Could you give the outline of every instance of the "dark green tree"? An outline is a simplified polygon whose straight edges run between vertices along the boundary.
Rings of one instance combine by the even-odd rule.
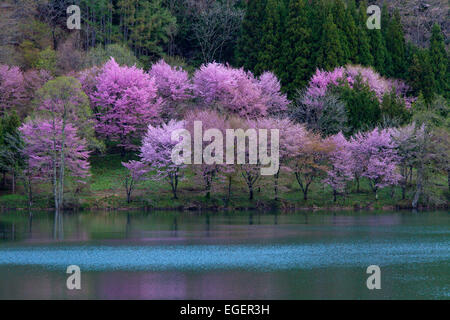
[[[392,64],[391,70],[389,70],[389,76],[397,78],[401,78],[405,76],[406,70],[405,40],[399,12],[396,10],[393,17],[389,23],[386,34],[386,45]]]
[[[305,87],[313,71],[310,64],[311,58],[311,30],[309,29],[306,8],[306,0],[289,0],[289,10],[282,46],[282,59],[281,64],[286,65],[286,72],[279,74],[282,84],[291,96],[299,89]]]
[[[282,37],[284,32],[283,23],[283,16],[284,10],[283,6],[284,2],[277,0],[268,0],[266,6],[265,19],[262,27],[261,50],[259,51],[257,64],[255,66],[255,73],[258,75],[265,71],[273,71],[279,74],[285,66],[280,65],[281,54]]]
[[[358,77],[354,83],[352,88],[348,85],[334,88],[339,96],[341,101],[345,103],[348,121],[347,126],[349,136],[359,131],[365,131],[373,128],[380,123],[381,117],[381,113],[380,104],[376,95],[369,87],[367,84],[362,81],[361,77]]]
[[[366,15],[367,6],[365,2],[361,2],[359,8],[358,12],[357,29],[358,49],[356,63],[367,66],[373,65],[373,57],[371,53],[371,49],[369,40],[368,31],[366,23],[367,19],[367,13]]]
[[[241,32],[238,41],[235,57],[237,65],[242,66],[247,70],[254,71],[258,59],[258,55],[261,49],[261,41],[263,33],[262,26],[265,15],[266,0],[249,0],[247,5],[246,12],[242,25]]]
[[[409,69],[409,82],[416,95],[422,94],[425,102],[429,104],[433,100],[435,89],[435,81],[434,77],[433,70],[428,52],[425,50],[421,50],[413,56],[412,64]]]
[[[445,47],[444,38],[439,25],[435,24],[433,27],[430,41],[429,54],[431,64],[434,76],[435,84],[435,89],[438,94],[448,94],[450,78],[447,69],[449,62]]]
[[[344,53],[340,41],[339,33],[336,25],[334,24],[332,14],[330,13],[325,21],[323,27],[323,31],[321,41],[321,47],[317,62],[318,66],[319,67],[325,70],[332,70],[337,66],[341,65],[344,60]]]
[[[348,26],[349,22],[345,6],[343,0],[335,0],[332,9],[334,23],[335,23],[338,29],[339,37],[340,42],[343,53],[343,59],[339,64],[345,64],[350,61],[351,56],[352,58],[352,53],[350,50],[350,44],[348,39],[352,35],[347,36],[347,32],[349,32],[351,28]]]

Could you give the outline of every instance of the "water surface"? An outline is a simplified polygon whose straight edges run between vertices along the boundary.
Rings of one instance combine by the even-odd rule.
[[[157,213],[125,212],[116,213],[106,212],[53,214],[41,213],[16,213],[0,213],[0,299],[291,299],[448,299],[450,295],[450,215],[445,212],[345,213],[321,213],[305,212],[293,214],[223,213],[200,214],[163,212]],[[82,275],[82,289],[71,291],[66,288],[66,268],[70,265],[79,265]],[[366,269],[370,265],[378,265],[381,269],[381,290],[368,290]]]

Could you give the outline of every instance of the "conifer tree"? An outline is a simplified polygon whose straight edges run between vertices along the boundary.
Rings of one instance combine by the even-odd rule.
[[[386,46],[390,56],[392,63],[392,67],[389,76],[397,78],[402,78],[405,74],[406,69],[405,40],[399,12],[395,10],[394,17],[390,21],[387,29],[386,36]]]
[[[311,75],[312,69],[310,64],[311,54],[311,31],[308,25],[306,4],[306,0],[289,0],[287,24],[282,46],[283,56],[281,64],[287,64],[287,72],[279,75],[284,86],[289,94],[294,94],[296,90],[305,87]]]
[[[387,76],[389,76],[393,74],[392,67],[392,60],[391,55],[387,47],[387,35],[390,23],[390,17],[388,8],[386,3],[384,3],[382,8],[381,15],[381,29],[382,39],[385,49],[385,61],[382,75]]]
[[[435,88],[437,93],[440,94],[448,93],[448,85],[450,80],[447,71],[448,61],[448,57],[445,48],[444,38],[440,28],[438,24],[434,24],[430,41],[429,54],[430,60],[435,81]]]
[[[347,26],[349,22],[347,18],[345,7],[343,0],[336,0],[333,5],[332,10],[334,22],[338,28],[339,38],[341,45],[343,53],[343,61],[339,64],[345,64],[350,61],[351,55],[349,44],[350,46],[347,36],[347,32],[350,27]]]
[[[266,71],[274,71],[277,75],[279,73],[277,69],[281,68],[280,63],[281,51],[280,49],[282,41],[283,29],[282,19],[283,9],[283,1],[273,0],[267,0],[264,22],[262,28],[261,49],[258,55],[258,60],[255,66],[255,74],[259,75]]]
[[[329,71],[340,65],[344,59],[344,55],[340,41],[339,34],[337,27],[334,23],[333,18],[331,12],[326,19],[323,27],[323,31],[321,41],[321,47],[320,52],[318,58],[318,67],[325,70]]]
[[[367,17],[366,13],[367,7],[365,1],[361,2],[359,7],[358,14],[357,26],[358,34],[357,38],[358,40],[358,44],[357,63],[366,66],[373,65],[373,57],[371,53],[370,46],[369,37],[367,33],[368,30],[366,25]]]
[[[429,54],[426,50],[419,50],[413,57],[412,64],[409,69],[409,82],[414,90],[416,95],[421,93],[426,103],[430,104],[433,99],[435,88],[435,81],[433,73],[433,67],[431,64]]]
[[[386,56],[387,54],[385,45],[381,30],[377,29],[368,30],[368,34],[370,43],[371,51],[373,58],[373,65],[376,70],[381,74],[385,74],[385,70]]]
[[[249,70],[253,72],[258,59],[258,55],[261,49],[261,40],[263,35],[262,26],[265,15],[265,9],[267,0],[249,0],[247,5],[246,12],[242,25],[241,33],[238,42],[236,52],[236,61],[238,65],[244,67],[244,69]]]

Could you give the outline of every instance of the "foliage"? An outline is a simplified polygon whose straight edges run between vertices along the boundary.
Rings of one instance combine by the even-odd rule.
[[[183,164],[177,165],[172,160],[172,148],[180,141],[172,141],[172,133],[176,130],[184,128],[184,122],[182,121],[177,122],[172,120],[167,124],[163,124],[160,126],[155,126],[149,125],[141,147],[141,161],[149,165],[156,170],[155,174],[152,178],[159,180],[165,180],[170,184],[174,198],[177,198],[178,183],[182,175]]]
[[[154,78],[135,66],[131,67],[121,66],[112,58],[109,62],[105,64],[96,78],[96,91],[92,93],[91,98],[96,109],[96,116],[98,121],[96,127],[97,133],[102,137],[118,143],[118,146],[128,150],[139,150],[140,140],[144,134],[149,123],[156,124],[160,122],[159,115],[162,100],[157,95],[157,89]]]

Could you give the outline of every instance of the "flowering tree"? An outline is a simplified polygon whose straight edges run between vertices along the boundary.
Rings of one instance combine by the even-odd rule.
[[[24,102],[26,98],[26,93],[24,79],[23,75],[19,67],[10,67],[6,65],[0,65],[0,114],[4,113],[7,110],[14,107],[20,107]]]
[[[402,199],[405,199],[406,195],[406,190],[408,183],[408,177],[412,178],[412,171],[416,163],[418,156],[420,136],[421,138],[424,134],[424,126],[418,127],[415,122],[411,124],[400,128],[391,129],[391,136],[395,146],[396,151],[398,158],[398,162],[401,178],[399,182],[402,190]]]
[[[179,181],[181,177],[181,170],[186,165],[182,164],[175,164],[172,160],[172,149],[181,141],[172,141],[171,137],[173,131],[184,128],[184,121],[177,122],[172,120],[167,124],[162,124],[162,126],[155,126],[149,125],[147,133],[144,138],[141,149],[141,161],[152,168],[156,169],[156,175],[153,177],[158,180],[164,179],[170,184],[174,199],[177,199],[177,190]]]
[[[52,157],[53,165],[53,184],[56,210],[59,210],[63,206],[64,183],[66,164],[66,160],[71,161],[67,154],[73,150],[66,150],[66,139],[73,138],[73,143],[77,143],[72,136],[76,135],[81,138],[83,147],[87,145],[92,147],[96,145],[91,119],[91,110],[90,110],[87,96],[82,92],[80,83],[75,78],[69,77],[59,77],[47,82],[36,94],[36,101],[37,107],[34,112],[34,116],[47,121],[51,124],[52,137],[56,146],[57,139],[60,139],[59,143],[60,149],[53,147]],[[59,161],[60,165],[56,165]]]
[[[206,65],[202,65],[200,69],[195,72],[193,79],[194,91],[194,95],[199,98],[203,105],[207,107],[214,106],[224,112],[235,114],[245,117],[256,117],[266,114],[267,108],[264,104],[261,98],[261,89],[255,85],[255,80],[252,74],[246,72],[242,69],[236,69],[217,63],[210,63]]]
[[[390,131],[386,129],[382,130],[377,128],[365,134],[360,133],[351,139],[352,146],[351,147],[355,164],[353,170],[354,175],[358,177],[364,177],[368,178],[377,199],[378,197],[377,191],[383,187],[396,185],[400,181],[400,176],[396,170],[399,159],[395,149],[395,145],[391,137]]]
[[[89,175],[89,170],[90,166],[88,161],[89,153],[87,150],[86,141],[77,135],[77,129],[70,123],[64,126],[62,120],[51,120],[35,118],[24,123],[19,129],[26,144],[24,153],[28,159],[28,166],[27,170],[36,177],[44,180],[51,179],[54,191],[55,208],[59,210],[63,204],[64,182],[64,176],[70,176],[75,178],[79,182],[83,182]]]
[[[281,86],[279,81],[275,75],[271,72],[264,72],[259,78],[257,83],[261,90],[262,95],[264,100],[264,104],[267,106],[267,111],[269,115],[276,116],[280,116],[280,113],[283,113],[287,111],[287,107],[290,103],[286,95],[281,92]]]
[[[339,67],[329,72],[318,69],[312,77],[306,90],[305,99],[305,103],[309,104],[313,107],[317,107],[321,106],[317,103],[316,99],[326,95],[331,86],[338,86],[348,84],[352,87],[356,80],[359,78],[375,93],[380,102],[381,102],[385,94],[394,91],[397,95],[405,100],[408,109],[411,105],[412,100],[405,96],[409,89],[405,83],[399,80],[394,80],[386,79],[381,76],[371,68],[367,67],[349,65],[345,67]]]
[[[350,147],[350,143],[346,140],[342,133],[337,133],[339,134],[333,136],[328,139],[329,143],[334,144],[334,150],[330,154],[330,167],[327,173],[327,177],[323,180],[326,184],[330,185],[333,190],[333,195],[335,203],[337,201],[336,197],[338,192],[344,191],[347,181],[349,181],[353,178],[352,171],[353,163],[353,159]]]
[[[206,107],[214,106],[220,110],[227,113],[239,115],[248,118],[255,118],[266,115],[268,113],[276,114],[287,109],[288,101],[285,95],[280,92],[280,83],[272,73],[265,73],[257,80],[252,73],[246,72],[242,69],[235,69],[229,66],[217,63],[210,63],[202,66],[195,73],[193,78],[194,94],[201,102]]]
[[[133,160],[126,163],[122,162],[123,166],[129,170],[126,176],[124,181],[124,185],[126,190],[127,199],[127,203],[131,203],[131,196],[137,183],[144,179],[145,175],[149,170],[146,164],[142,162]]]
[[[296,124],[286,118],[261,118],[254,121],[252,127],[260,129],[267,129],[269,133],[271,129],[275,129],[279,130],[279,169],[274,176],[274,190],[275,200],[278,200],[278,184],[280,171],[283,170],[290,172],[292,171],[289,165],[289,161],[297,156],[301,149],[300,143],[305,140],[306,131],[302,125]],[[268,150],[271,150],[271,137],[268,133]]]
[[[163,60],[161,60],[154,64],[153,64],[149,72],[150,76],[154,77],[158,93],[164,100],[164,104],[162,107],[162,115],[166,118],[175,118],[180,116],[179,106],[184,102],[192,98],[192,85],[190,81],[188,73],[180,67],[172,67]]]
[[[160,110],[162,99],[157,96],[157,89],[154,78],[135,67],[120,66],[112,59],[104,65],[101,71],[96,78],[96,91],[90,96],[98,112],[96,114],[98,122],[96,126],[96,130],[101,136],[113,141],[118,142],[118,146],[128,150],[137,150],[141,138],[144,134],[149,123],[156,124],[160,122],[158,115]]]
[[[190,113],[186,116],[185,123],[186,128],[190,133],[193,138],[194,134],[194,122],[201,122],[201,129],[204,134],[209,129],[213,129],[216,134],[222,137],[214,136],[208,137],[207,142],[202,138],[202,158],[200,164],[193,163],[194,170],[196,173],[196,177],[200,177],[201,183],[203,184],[207,199],[209,200],[214,180],[219,176],[221,171],[224,167],[223,163],[225,151],[223,141],[219,141],[218,139],[223,140],[227,126],[227,121],[215,111],[195,111]],[[193,140],[193,148],[195,151],[195,143]]]
[[[305,136],[303,140],[297,140],[298,150],[297,154],[291,160],[291,167],[294,172],[296,180],[298,183],[303,193],[303,197],[305,201],[308,199],[308,192],[311,185],[315,180],[325,177],[329,169],[329,161],[330,155],[334,150],[334,145],[321,138],[321,136],[310,132]]]
[[[155,84],[158,90],[158,92],[163,98],[168,99],[175,101],[185,100],[191,98],[190,90],[192,89],[192,85],[190,84],[189,77],[188,73],[180,67],[173,67],[168,64],[162,59],[151,66],[149,73],[151,77],[155,78]]]

